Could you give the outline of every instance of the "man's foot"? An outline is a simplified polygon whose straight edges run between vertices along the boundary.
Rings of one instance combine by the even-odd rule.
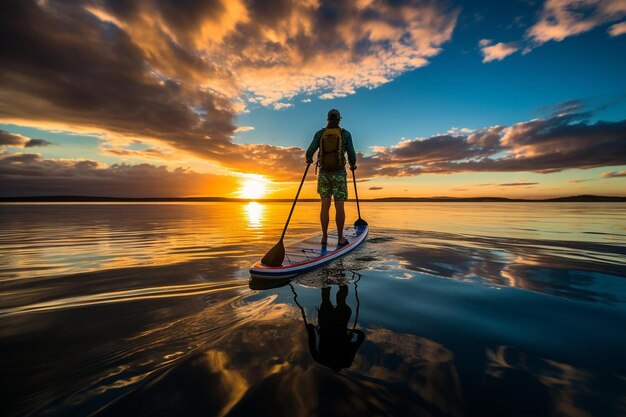
[[[327,236],[323,236],[320,243],[322,244],[320,245],[327,245]]]
[[[338,239],[338,245],[345,245],[349,243],[345,238],[342,237]]]

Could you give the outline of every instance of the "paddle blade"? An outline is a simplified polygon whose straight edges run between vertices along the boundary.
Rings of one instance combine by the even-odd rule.
[[[354,225],[355,227],[366,226],[369,224],[364,220],[360,218],[359,218],[355,221]]]
[[[261,261],[263,265],[274,267],[281,266],[285,255],[285,251],[282,239],[273,247],[272,247],[262,259]]]

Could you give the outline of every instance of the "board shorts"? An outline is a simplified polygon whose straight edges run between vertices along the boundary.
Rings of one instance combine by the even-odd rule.
[[[345,174],[333,174],[320,172],[318,176],[318,184],[317,191],[321,198],[331,198],[331,196],[337,201],[345,201],[348,199],[347,180]]]

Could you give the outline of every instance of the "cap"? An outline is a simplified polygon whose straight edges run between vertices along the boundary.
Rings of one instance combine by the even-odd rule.
[[[341,119],[341,117],[340,112],[336,109],[330,109],[328,113],[327,118],[331,119],[331,116],[335,116],[340,119]]]

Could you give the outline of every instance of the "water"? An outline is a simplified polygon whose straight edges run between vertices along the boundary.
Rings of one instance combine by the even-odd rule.
[[[341,416],[346,415],[467,416],[625,416],[626,412],[626,204],[570,203],[549,204],[503,203],[365,203],[361,209],[372,230],[367,242],[355,252],[324,268],[272,289],[248,278],[247,268],[274,244],[291,205],[285,203],[199,203],[191,204],[0,204],[0,350],[2,415],[66,415]],[[295,240],[317,232],[317,203],[299,204],[286,240]],[[347,218],[357,218],[352,204]]]

